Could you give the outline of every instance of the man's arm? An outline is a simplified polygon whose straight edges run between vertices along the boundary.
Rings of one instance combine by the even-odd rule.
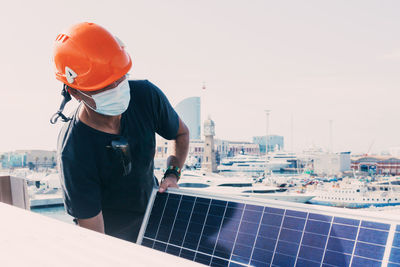
[[[182,169],[186,159],[188,153],[189,145],[189,131],[187,127],[179,117],[179,127],[177,135],[175,139],[174,150],[171,156],[168,157],[167,162],[167,166],[174,166],[178,167]],[[159,188],[159,192],[163,192],[169,187],[178,188],[177,182],[177,178],[174,174],[170,174],[164,179]]]
[[[95,231],[102,233],[104,233],[104,222],[101,210],[100,213],[94,217],[87,219],[77,219],[78,223],[79,226],[82,227]]]

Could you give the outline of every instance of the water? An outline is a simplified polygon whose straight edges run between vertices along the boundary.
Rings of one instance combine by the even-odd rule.
[[[64,208],[64,206],[60,205],[62,206],[50,206],[44,207],[32,208],[31,211],[57,220],[71,224],[75,224],[73,222],[73,217],[72,217],[69,215],[67,213]]]

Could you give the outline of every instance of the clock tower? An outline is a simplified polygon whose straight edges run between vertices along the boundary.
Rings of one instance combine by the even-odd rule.
[[[214,141],[213,139],[215,135],[215,123],[211,120],[210,116],[204,123],[204,134],[205,138],[204,147],[204,152],[202,166],[203,169],[208,172],[217,172],[216,160],[214,146]]]

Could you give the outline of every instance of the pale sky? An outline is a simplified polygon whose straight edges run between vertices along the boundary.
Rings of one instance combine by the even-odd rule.
[[[1,40],[0,49],[0,75],[1,79],[0,100],[1,128],[0,151],[20,149],[55,149],[57,136],[62,124],[50,125],[49,119],[61,102],[61,83],[55,79],[52,59],[53,43],[58,33],[73,24],[84,21],[96,22],[108,29],[125,43],[134,63],[131,73],[133,79],[148,79],[162,89],[174,106],[185,97],[199,96],[204,81],[207,87],[204,113],[210,114],[216,125],[216,136],[221,139],[250,141],[253,135],[264,135],[266,127],[265,109],[272,110],[270,118],[270,133],[285,136],[286,148],[298,150],[312,146],[329,147],[329,120],[333,120],[333,151],[366,152],[370,146],[373,153],[399,145],[400,124],[398,120],[400,89],[400,1],[321,1],[213,0],[191,1],[187,0],[149,1],[69,1],[4,1],[0,9]],[[77,105],[69,102],[67,110],[71,111]],[[293,125],[293,144],[291,144],[291,125]]]

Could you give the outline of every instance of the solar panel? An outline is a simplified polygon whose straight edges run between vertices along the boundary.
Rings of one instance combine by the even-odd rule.
[[[154,190],[137,243],[148,247],[210,266],[329,266],[400,266],[400,232],[399,219],[373,216],[362,214],[358,211],[286,202],[271,201],[265,202],[260,200],[211,195],[187,190],[173,189],[161,194]]]

